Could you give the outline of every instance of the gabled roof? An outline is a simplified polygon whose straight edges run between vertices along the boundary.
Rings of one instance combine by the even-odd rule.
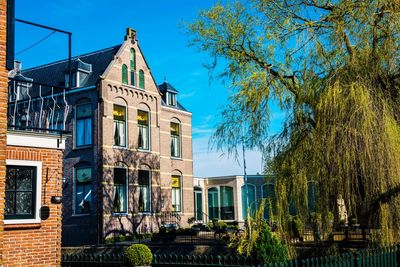
[[[158,87],[163,94],[165,94],[167,92],[178,93],[178,90],[173,87],[173,86],[166,81],[163,81],[165,82],[160,85],[158,85]]]
[[[85,87],[89,86],[96,85],[100,75],[102,75],[105,70],[112,60],[114,56],[119,49],[121,45],[117,45],[112,47],[89,53],[77,56],[72,58],[72,69],[75,70],[81,65],[80,62],[83,62],[92,65],[92,71],[89,76],[79,87]],[[57,86],[65,86],[65,73],[68,73],[68,59],[59,61],[36,67],[28,69],[22,71],[22,73],[25,77],[32,78],[36,82]]]
[[[161,103],[163,107],[164,106],[174,109],[185,111],[187,111],[179,102],[177,99],[177,104],[178,105],[174,106],[167,105],[166,100],[166,92],[169,92],[177,94],[179,91],[166,81],[163,81],[165,82],[157,86],[162,94],[162,99]]]

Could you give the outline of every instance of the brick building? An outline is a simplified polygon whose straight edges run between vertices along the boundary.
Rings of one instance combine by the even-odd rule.
[[[141,50],[134,30],[128,29],[123,44],[73,58],[72,87],[67,93],[65,99],[60,98],[54,108],[46,114],[54,114],[46,123],[54,128],[62,129],[65,121],[65,130],[72,132],[71,136],[67,138],[63,162],[63,173],[65,182],[63,186],[63,245],[95,244],[103,242],[107,237],[142,232],[156,231],[161,224],[168,223],[186,224],[188,218],[193,216],[193,184],[191,114],[178,101],[178,91],[167,82],[157,86]],[[68,61],[61,61],[21,71],[23,76],[31,81],[68,87],[69,76],[67,71]]]
[[[59,266],[61,258],[61,206],[60,202],[62,190],[62,151],[64,144],[61,136],[45,129],[39,130],[28,127],[10,127],[10,114],[15,114],[19,107],[26,106],[24,97],[21,90],[29,94],[33,88],[24,87],[22,83],[15,82],[9,79],[9,71],[13,69],[14,11],[14,0],[0,0],[0,7],[0,143],[0,266]],[[15,103],[21,99],[21,104]]]

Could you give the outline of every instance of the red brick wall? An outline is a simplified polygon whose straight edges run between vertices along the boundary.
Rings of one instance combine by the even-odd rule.
[[[4,226],[4,239],[2,243],[3,249],[3,266],[60,266],[61,256],[61,204],[51,204],[51,196],[61,195],[62,191],[62,151],[54,149],[44,149],[36,148],[7,146],[7,159],[14,160],[23,160],[42,161],[42,201],[41,206],[48,206],[50,209],[50,215],[48,219],[42,221],[38,224],[21,224],[17,225],[13,224]]]
[[[4,196],[5,186],[5,167],[6,149],[6,145],[7,109],[7,79],[8,73],[5,67],[6,63],[6,30],[7,0],[0,0],[0,267],[2,264],[2,257],[3,235]]]

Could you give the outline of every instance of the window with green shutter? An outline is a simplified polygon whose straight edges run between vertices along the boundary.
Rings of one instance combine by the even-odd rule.
[[[130,54],[130,73],[131,79],[130,84],[134,86],[135,86],[135,75],[136,65],[135,50],[132,48],[131,47]]]
[[[122,66],[122,83],[124,84],[128,84],[128,70],[126,65],[124,63]]]
[[[139,88],[144,89],[145,89],[145,83],[144,72],[143,70],[139,70]]]

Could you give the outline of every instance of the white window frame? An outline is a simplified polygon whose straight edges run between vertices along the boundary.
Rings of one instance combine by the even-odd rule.
[[[138,214],[142,215],[151,214],[153,210],[152,199],[152,190],[153,192],[152,183],[152,170],[150,169],[139,169],[140,172],[140,170],[144,171],[148,171],[149,173],[149,190],[150,206],[149,211],[138,211]],[[140,191],[140,185],[138,182],[137,185],[136,192],[139,188]]]
[[[129,142],[128,138],[129,134],[128,129],[128,106],[115,103],[113,103],[112,116],[113,120],[112,129],[112,136],[113,148],[121,149],[125,149],[129,147],[128,142]],[[114,108],[115,104],[117,106],[124,107],[125,109],[125,145],[123,146],[115,145],[114,134],[114,120],[115,122],[114,115]]]
[[[178,124],[179,128],[178,142],[179,156],[174,156],[172,155],[172,151],[170,151],[170,155],[171,159],[182,159],[183,155],[182,157],[182,124],[180,122],[172,121],[170,123],[171,126],[171,123]],[[170,131],[170,144],[171,146],[172,138],[171,129]]]
[[[90,165],[86,165],[88,166],[83,165],[82,167],[74,167],[73,170],[73,197],[72,195],[73,201],[73,214],[72,214],[74,217],[85,216],[91,215],[93,207],[91,206],[91,209],[89,213],[76,213],[76,181],[77,177],[76,174],[76,170],[79,169],[90,168],[92,177],[91,180],[91,184],[92,186],[93,180],[93,167]],[[93,204],[93,195],[91,195],[91,205]],[[91,191],[93,189],[91,186]],[[91,194],[93,193],[92,191]]]
[[[183,213],[183,193],[182,195],[183,187],[183,176],[180,172],[179,174],[171,174],[171,179],[172,181],[172,176],[178,176],[180,177],[179,181],[180,185],[179,189],[180,199],[180,210],[178,211],[174,211],[172,212],[180,214]],[[172,201],[173,200],[172,191],[171,193],[171,205],[173,204]],[[172,190],[175,188],[171,187]]]
[[[142,151],[147,152],[151,151],[152,147],[151,128],[151,111],[149,110],[141,109],[137,109],[137,115],[139,111],[139,110],[147,113],[148,115],[148,126],[147,124],[148,130],[148,149],[139,148],[138,146],[137,150],[139,151]],[[137,120],[137,131],[139,137],[139,124]]]
[[[116,166],[114,166],[113,171],[113,187],[112,212],[113,216],[117,216],[128,215],[129,211],[129,174],[128,167]],[[116,169],[121,169],[125,170],[125,176],[126,186],[125,184],[126,190],[126,211],[124,212],[114,212],[114,202],[115,198],[114,191],[114,183],[115,175],[114,170]]]
[[[41,202],[42,180],[42,161],[38,161],[18,160],[11,160],[7,159],[6,161],[6,165],[13,166],[23,166],[36,167],[36,193],[34,218],[32,219],[6,219],[4,220],[4,224],[26,224],[41,223],[40,214],[41,205],[42,201]]]
[[[93,134],[93,125],[94,127],[93,118],[93,111],[92,106],[91,109],[91,118],[90,116],[91,122],[92,131],[91,134],[91,143],[89,144],[78,146],[77,145],[77,139],[76,141],[77,135],[77,107],[86,105],[90,105],[91,106],[93,104],[90,102],[86,103],[84,103],[75,105],[74,112],[74,126],[73,141],[73,145],[74,149],[78,149],[85,148],[93,146],[93,139],[94,141]]]

